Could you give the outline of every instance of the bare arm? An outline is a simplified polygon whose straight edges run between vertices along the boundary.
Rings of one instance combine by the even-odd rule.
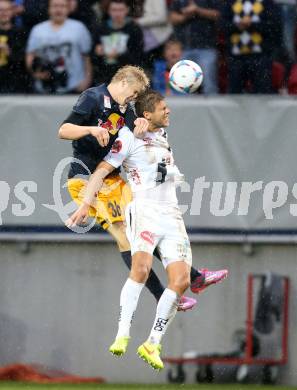
[[[68,227],[72,227],[86,222],[89,214],[89,209],[96,199],[97,195],[100,191],[102,187],[104,178],[115,169],[112,165],[104,161],[101,161],[94,172],[90,177],[83,200],[82,204],[80,206],[64,224]]]
[[[77,90],[79,92],[81,92],[88,88],[91,84],[92,83],[93,71],[91,61],[89,56],[85,55],[84,57],[83,55],[84,60],[85,76],[84,80],[78,85]]]
[[[183,24],[187,19],[185,15],[182,14],[175,11],[171,11],[169,15],[169,19],[172,24],[175,25]]]
[[[196,4],[192,1],[189,5],[181,9],[182,14],[188,19],[193,17],[198,16],[201,18],[210,19],[208,20],[216,21],[218,20],[220,16],[220,12],[218,10],[201,7]]]
[[[217,21],[218,20],[220,16],[220,12],[219,11],[214,9],[210,9],[199,7],[197,13],[200,17],[215,21]]]
[[[87,135],[91,135],[95,137],[100,145],[103,147],[108,145],[109,139],[109,133],[107,129],[101,127],[93,126],[83,126],[77,125],[70,123],[65,123],[59,128],[58,135],[60,139],[72,140],[76,140],[81,138]]]
[[[187,20],[192,18],[196,16],[214,21],[218,20],[220,16],[220,12],[219,11],[215,9],[211,9],[200,7],[193,3],[189,5],[181,9],[181,13],[174,11],[173,10],[170,14],[170,20],[173,25],[178,25],[186,22]]]
[[[98,141],[101,146],[106,146],[109,141],[109,134],[107,129],[101,127],[91,126],[83,126],[77,125],[70,123],[65,123],[58,129],[58,135],[60,139],[71,140],[76,140],[81,138],[87,135],[93,135]],[[137,118],[134,122],[135,127],[134,130],[134,135],[138,138],[143,138],[147,131],[149,126],[149,122],[144,118]]]
[[[83,202],[89,206],[93,203],[96,198],[97,195],[100,191],[103,184],[103,181],[106,176],[112,172],[115,168],[110,164],[105,161],[101,161],[94,172],[90,177],[88,183],[84,197]]]
[[[76,140],[81,138],[87,135],[91,135],[89,126],[83,126],[77,125],[70,123],[65,123],[63,124],[62,124],[58,131],[58,135],[60,139],[71,140]]]
[[[33,53],[27,53],[26,56],[25,60],[26,62],[26,66],[29,72],[33,71],[32,70],[32,64],[35,57],[35,54]]]

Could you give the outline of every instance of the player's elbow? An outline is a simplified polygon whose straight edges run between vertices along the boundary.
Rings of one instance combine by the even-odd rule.
[[[59,128],[58,133],[58,138],[61,139],[67,139],[66,133],[67,135],[67,133],[65,124],[64,124]]]

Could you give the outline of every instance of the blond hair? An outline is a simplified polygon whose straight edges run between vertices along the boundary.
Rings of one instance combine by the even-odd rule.
[[[130,84],[139,83],[142,87],[143,91],[147,89],[149,87],[150,83],[149,78],[141,67],[131,65],[127,65],[122,67],[116,72],[111,81],[112,83],[117,82],[124,80],[125,80]]]

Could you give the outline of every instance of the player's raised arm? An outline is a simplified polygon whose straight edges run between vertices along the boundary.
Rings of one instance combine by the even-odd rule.
[[[64,123],[59,129],[58,135],[60,139],[72,140],[76,140],[88,135],[94,136],[102,147],[107,146],[109,141],[109,134],[107,129],[101,127],[93,126],[84,126],[78,125],[71,123]]]
[[[60,127],[58,131],[58,135],[60,139],[73,140],[77,140],[85,136],[91,135],[95,137],[100,145],[101,147],[107,146],[110,137],[107,129],[97,126],[88,126],[84,125],[88,122],[88,120],[96,106],[98,104],[94,92],[90,89],[83,92],[79,97],[71,112]]]

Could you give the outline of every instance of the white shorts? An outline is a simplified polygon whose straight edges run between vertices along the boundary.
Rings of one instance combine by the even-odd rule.
[[[180,209],[177,205],[169,205],[165,203],[155,203],[142,199],[140,200],[133,200],[126,208],[127,237],[130,243],[132,256],[136,252],[141,251],[153,254],[156,247],[159,251],[160,255],[163,264],[165,268],[172,262],[183,261],[192,266],[192,256],[190,244]]]

